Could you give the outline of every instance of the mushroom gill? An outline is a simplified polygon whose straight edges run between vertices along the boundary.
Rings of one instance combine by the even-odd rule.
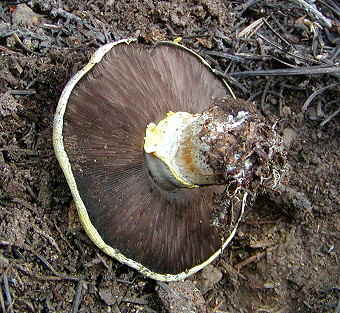
[[[257,120],[247,119],[241,108],[244,102],[230,101],[238,110],[228,111],[227,92],[224,84],[197,55],[178,45],[162,44],[150,47],[133,42],[126,41],[112,44],[94,57],[90,66],[72,80],[65,89],[58,106],[54,128],[54,145],[57,156],[73,194],[80,218],[88,235],[99,248],[120,261],[137,269],[147,276],[160,280],[176,280],[185,278],[212,261],[223,249],[234,235],[245,205],[246,192],[243,199],[228,203],[219,201],[226,182],[237,182],[237,186],[249,181],[256,169],[247,171],[262,160],[255,152],[249,153],[256,145],[251,141],[235,139],[239,133],[252,139],[258,136],[269,142],[269,138],[256,130]],[[173,174],[171,160],[169,164],[145,148],[148,128],[164,131],[160,125],[170,112],[187,112],[194,117],[187,127],[183,127],[183,138],[176,143],[176,163],[180,172],[186,169],[191,180],[195,180],[188,189]],[[188,141],[194,132],[203,148],[198,148],[195,155],[190,155],[188,164]],[[197,179],[192,173],[204,163],[208,169]],[[170,125],[167,129],[177,141],[179,136],[175,123]],[[216,120],[216,114],[223,117],[214,127],[207,127],[207,123],[213,124],[210,119]],[[222,148],[227,142],[232,147],[229,152]],[[194,167],[188,165],[195,163]]]

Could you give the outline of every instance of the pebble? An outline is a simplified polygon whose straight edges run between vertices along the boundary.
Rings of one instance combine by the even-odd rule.
[[[184,281],[179,281],[167,283],[158,282],[159,286],[156,290],[158,295],[167,311],[170,313],[207,313],[207,308],[205,304],[205,300],[200,292],[195,286],[192,281],[188,280]]]
[[[289,148],[290,147],[297,136],[297,134],[293,128],[288,127],[283,130],[283,142],[285,146],[285,147]]]
[[[12,16],[12,20],[13,24],[25,26],[31,26],[39,24],[40,21],[42,16],[38,14],[37,14],[30,8],[25,4],[18,4]]]
[[[0,96],[0,116],[4,117],[12,115],[12,113],[16,113],[18,109],[20,106],[14,97],[8,92],[6,92]]]
[[[200,278],[198,281],[198,287],[201,291],[203,295],[213,288],[222,278],[223,276],[222,272],[217,268],[210,264],[203,269],[201,273]]]

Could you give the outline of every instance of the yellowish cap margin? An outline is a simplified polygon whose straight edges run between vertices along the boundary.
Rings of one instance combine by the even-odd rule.
[[[108,255],[129,266],[137,270],[146,276],[159,281],[175,281],[184,279],[200,270],[213,261],[216,257],[220,255],[224,249],[235,235],[238,224],[243,214],[247,196],[246,192],[242,201],[242,211],[238,220],[233,230],[227,239],[222,243],[220,248],[204,262],[186,271],[176,274],[162,274],[156,273],[137,262],[126,257],[117,250],[106,244],[96,229],[91,222],[85,206],[80,196],[72,170],[70,162],[64,147],[63,138],[63,120],[68,100],[73,89],[79,81],[87,72],[91,70],[93,66],[101,61],[105,54],[118,44],[129,44],[137,40],[133,38],[121,40],[107,44],[99,48],[94,54],[87,65],[72,77],[65,87],[58,103],[53,126],[53,144],[55,153],[66,178],[75,202],[80,220],[86,233],[96,246]],[[176,43],[170,42],[159,42],[162,43],[175,45],[185,49],[198,57],[202,63],[212,70],[208,63],[196,53],[185,47]]]

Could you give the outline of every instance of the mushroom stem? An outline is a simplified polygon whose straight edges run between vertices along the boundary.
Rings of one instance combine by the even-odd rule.
[[[274,152],[280,151],[281,142],[276,134],[264,119],[253,113],[241,110],[234,112],[227,112],[223,106],[217,105],[200,114],[192,114],[184,112],[169,112],[166,118],[156,125],[152,123],[147,126],[144,147],[147,162],[151,175],[162,188],[169,190],[183,187],[192,188],[204,185],[223,184],[231,180],[235,181],[240,185],[248,183],[261,163],[267,162]]]

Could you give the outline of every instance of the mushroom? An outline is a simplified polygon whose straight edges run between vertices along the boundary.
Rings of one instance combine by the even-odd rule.
[[[61,96],[57,109],[54,122],[53,142],[56,155],[72,193],[83,226],[88,236],[102,251],[153,279],[167,281],[184,279],[210,263],[220,254],[233,237],[250,196],[246,190],[256,181],[262,181],[255,185],[260,186],[265,179],[259,179],[274,173],[273,164],[281,168],[274,156],[281,154],[281,141],[270,123],[258,115],[252,104],[228,97],[225,82],[217,77],[207,63],[196,53],[178,44],[161,42],[152,47],[140,44],[132,38],[108,44],[98,49],[87,65],[68,82]]]

